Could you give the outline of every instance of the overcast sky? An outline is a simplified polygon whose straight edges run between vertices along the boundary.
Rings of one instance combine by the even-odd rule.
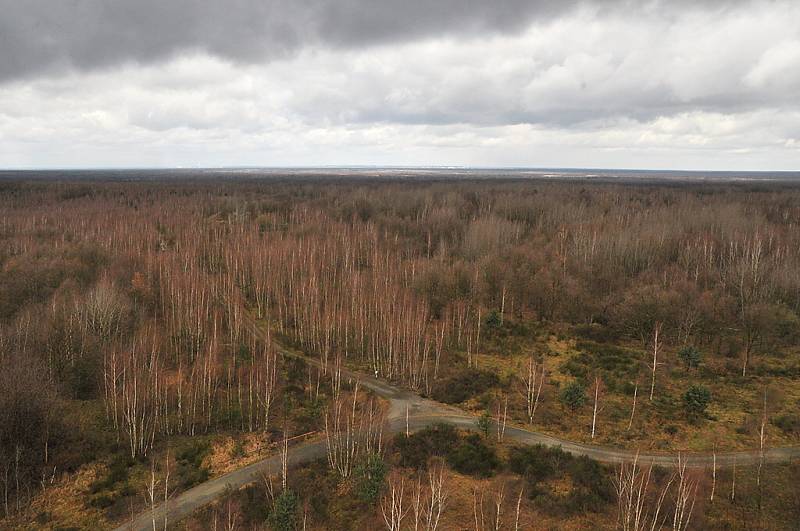
[[[433,165],[767,170],[800,170],[800,1],[780,1],[668,0],[649,2],[626,0],[226,0],[0,0],[0,167],[100,167],[394,165]]]

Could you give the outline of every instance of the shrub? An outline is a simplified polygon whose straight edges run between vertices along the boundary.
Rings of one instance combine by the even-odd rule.
[[[573,328],[574,333],[579,337],[600,342],[612,342],[619,339],[619,334],[613,329],[598,323],[595,323],[590,325],[578,325]]]
[[[492,310],[487,316],[485,320],[486,327],[490,330],[498,328],[501,326],[502,322],[501,316],[497,310]]]
[[[394,438],[394,445],[400,455],[399,464],[403,467],[410,467],[421,469],[426,466],[431,457],[444,457],[452,468],[462,473],[484,477],[490,477],[499,466],[499,461],[494,449],[486,444],[484,440],[477,434],[472,434],[462,438],[453,426],[440,424],[407,436],[401,433]]]
[[[488,412],[484,412],[478,420],[477,425],[479,429],[484,436],[488,436],[491,426],[491,418]]]
[[[494,449],[488,446],[480,436],[473,434],[461,440],[458,443],[447,455],[447,462],[453,469],[461,473],[481,477],[490,477],[500,465],[498,458]]]
[[[244,457],[246,453],[244,447],[244,443],[242,439],[236,439],[230,451],[230,455],[231,459],[236,459]]]
[[[106,494],[102,494],[91,499],[90,501],[90,505],[96,508],[101,509],[106,509],[114,504],[114,500],[112,496]]]
[[[573,358],[568,360],[561,364],[560,368],[562,372],[566,373],[576,378],[586,378],[589,370],[587,366],[581,363],[577,360]]]
[[[569,459],[568,471],[573,481],[573,489],[569,497],[571,510],[578,512],[601,512],[605,506],[613,500],[614,496],[613,486],[605,468],[599,463],[584,456]]]
[[[701,360],[702,356],[700,352],[696,347],[692,346],[687,346],[678,352],[679,357],[685,365],[687,369],[695,368],[699,367]]]
[[[98,376],[100,372],[99,363],[95,357],[91,356],[83,356],[72,365],[67,368],[66,381],[76,399],[83,400],[93,399],[96,395]]]
[[[704,415],[707,407],[711,399],[711,394],[710,390],[703,386],[693,385],[683,394],[684,408],[689,416],[700,416]]]
[[[269,526],[276,531],[294,531],[297,527],[298,497],[290,490],[286,489],[275,499],[272,511],[268,519]]]
[[[521,474],[527,481],[530,486],[534,487],[538,482],[543,481],[551,477],[555,472],[561,457],[561,450],[548,448],[542,445],[534,445],[536,446],[517,447],[513,447],[510,451],[508,459],[508,468]],[[533,489],[528,492],[531,497],[535,489]]]
[[[573,411],[578,409],[585,404],[587,399],[584,387],[577,382],[572,382],[561,391],[559,398],[564,405]]]
[[[264,493],[260,486],[251,486],[239,490],[236,495],[240,503],[240,509],[245,523],[250,524],[267,522],[271,512],[271,507],[266,503]]]
[[[637,367],[636,359],[636,355],[633,351],[612,345],[590,341],[578,341],[575,347],[582,352],[573,358],[577,360],[588,368],[602,369],[619,375],[628,374]]]
[[[178,451],[176,455],[178,483],[183,488],[187,488],[206,481],[209,477],[209,471],[201,465],[205,456],[209,451],[209,446],[206,441],[196,440],[190,443]]]
[[[356,479],[356,491],[359,498],[367,503],[372,504],[377,500],[383,487],[384,482],[387,471],[387,467],[381,456],[377,454],[370,454],[363,463],[359,463],[354,471],[354,475]]]
[[[772,419],[772,423],[786,433],[800,433],[800,415],[794,414],[783,414]]]
[[[453,425],[439,424],[407,436],[401,432],[394,438],[394,445],[400,455],[400,466],[422,469],[427,465],[428,460],[433,456],[445,457],[450,449],[455,445],[459,437]]]
[[[589,511],[600,512],[613,500],[614,493],[608,470],[597,462],[585,457],[575,457],[558,448],[551,448],[540,445],[510,448],[507,464],[508,468],[521,474],[526,481],[528,497],[536,501],[537,506],[550,514],[572,514]],[[540,488],[538,483],[569,475],[571,486],[568,492],[559,494],[549,489]]]
[[[482,393],[491,388],[499,385],[499,379],[497,375],[491,372],[474,369],[468,369],[442,381],[432,393],[432,397],[438,401],[450,404],[454,404],[462,402],[472,397]]]
[[[129,469],[136,463],[126,454],[119,454],[110,462],[107,477],[94,481],[90,486],[90,490],[93,494],[106,490],[112,490],[116,484],[127,481],[129,474]]]

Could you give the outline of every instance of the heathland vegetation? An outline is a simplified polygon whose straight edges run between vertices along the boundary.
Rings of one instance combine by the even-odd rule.
[[[325,438],[328,456],[226,497],[194,519],[194,525],[335,528],[418,525],[427,529],[477,527],[549,525],[633,527],[631,507],[645,506],[651,520],[657,506],[669,525],[756,529],[767,520],[788,529],[800,516],[797,464],[758,464],[751,472],[663,470],[629,464],[615,468],[548,448],[514,447],[491,432],[494,425],[517,425],[579,442],[663,452],[751,450],[798,445],[800,431],[800,188],[775,184],[631,184],[524,181],[461,181],[457,182],[209,180],[183,178],[169,181],[0,180],[0,484],[4,527],[107,527],[174,493],[309,438]],[[381,430],[386,404],[338,376],[340,367],[356,369],[483,417],[484,434],[467,434],[443,425],[393,437]],[[321,368],[278,355],[280,344],[321,361]],[[646,499],[634,499],[639,485]]]

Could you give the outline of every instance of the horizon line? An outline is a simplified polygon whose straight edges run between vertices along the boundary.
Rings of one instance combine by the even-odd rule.
[[[712,169],[683,169],[661,168],[619,167],[528,166],[481,166],[459,165],[387,165],[354,164],[350,165],[285,165],[265,166],[243,165],[217,166],[74,166],[52,167],[14,167],[0,168],[0,173],[19,172],[85,171],[89,172],[104,171],[257,171],[302,171],[325,170],[384,170],[489,171],[508,171],[521,172],[528,171],[573,172],[577,171],[614,172],[679,173],[731,173],[754,174],[793,174],[800,173],[800,168],[795,170]]]

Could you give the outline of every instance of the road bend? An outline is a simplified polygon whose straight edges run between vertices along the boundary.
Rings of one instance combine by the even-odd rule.
[[[425,398],[409,390],[401,388],[367,374],[341,368],[342,377],[358,383],[389,402],[386,431],[390,433],[415,432],[437,424],[449,424],[465,430],[478,431],[478,418],[460,409]],[[275,455],[200,484],[157,506],[141,513],[116,530],[146,531],[164,525],[164,518],[173,523],[231,491],[253,483],[265,476],[279,473],[281,469],[280,455]],[[510,425],[504,430],[504,440],[524,445],[541,445],[558,448],[577,456],[585,456],[604,463],[629,463],[635,460],[642,466],[654,465],[672,468],[677,462],[677,452],[667,453],[638,452],[624,449],[580,443]],[[762,458],[764,463],[783,463],[800,459],[800,448],[796,447],[766,448],[762,454],[759,450],[717,453],[715,458],[711,453],[681,452],[681,459],[688,467],[703,468],[712,467],[715,459],[718,468],[758,463]],[[326,457],[326,445],[324,439],[293,446],[288,452],[288,465],[292,466]],[[290,350],[273,341],[280,354],[285,357],[300,359],[323,370],[323,364],[318,360]],[[269,336],[250,312],[245,312],[245,323],[249,330],[266,341]]]

